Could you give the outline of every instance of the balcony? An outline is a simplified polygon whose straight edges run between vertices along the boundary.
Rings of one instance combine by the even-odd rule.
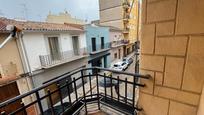
[[[129,40],[124,39],[122,42],[122,43],[126,45],[129,44]]]
[[[102,44],[92,45],[88,47],[90,48],[88,48],[91,56],[92,55],[93,55],[103,52],[110,50],[111,46],[111,44],[109,41],[108,43]]]
[[[123,20],[125,21],[129,21],[129,20],[130,17],[128,13],[124,13]]]
[[[124,28],[123,32],[124,34],[128,34],[129,32],[129,28],[127,27],[125,28]]]
[[[86,56],[87,54],[87,48],[82,48],[78,50],[73,50],[57,53],[59,54],[55,54],[41,55],[39,56],[42,69],[43,68],[48,68],[52,67],[65,63],[79,59],[80,59]]]
[[[123,7],[123,8],[128,9],[130,6],[130,2],[129,4],[128,0],[124,0],[123,5],[122,3]]]
[[[140,87],[145,87],[145,84],[140,84],[138,79],[148,79],[151,77],[148,75],[143,75],[117,71],[109,69],[95,67],[93,68],[85,68],[60,76],[53,80],[45,84],[44,85],[24,94],[10,99],[4,102],[0,103],[1,115],[13,114],[17,114],[24,115],[29,114],[27,110],[34,106],[37,107],[36,114],[47,115],[57,115],[61,114],[66,115],[74,115],[78,114],[82,115],[97,112],[104,112],[104,111],[108,114],[118,113],[122,114],[131,115],[136,115],[138,111],[143,109],[137,106],[137,95],[136,90]],[[31,95],[36,98],[31,102],[26,104],[22,102],[23,99]],[[17,102],[21,102],[21,106],[13,108],[8,108],[8,106],[16,103]],[[77,79],[73,78],[72,82],[67,80],[74,75],[81,75]],[[48,87],[54,84],[58,84],[55,90],[50,90]],[[77,88],[75,83],[79,81],[82,83],[82,86]],[[57,97],[60,100],[57,102],[53,102],[53,96]],[[59,84],[58,83],[65,80],[64,84]],[[70,90],[70,86],[73,86],[73,91]],[[106,72],[111,72],[112,74],[107,75]],[[94,73],[89,73],[90,71],[94,71]],[[40,93],[42,92],[47,92],[44,94]],[[55,96],[57,92],[58,96]],[[67,96],[61,96],[65,94]],[[85,79],[87,80],[85,83]]]
[[[111,44],[111,48],[119,47],[120,46],[124,45],[123,42],[123,40],[119,40],[117,41],[113,41]]]
[[[128,44],[129,44],[129,40],[123,39],[124,40],[113,41],[111,44],[111,48],[115,48],[121,46]]]

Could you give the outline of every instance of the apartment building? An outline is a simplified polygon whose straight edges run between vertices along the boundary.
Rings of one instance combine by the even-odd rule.
[[[100,21],[99,23],[100,20],[95,20],[91,22],[93,24],[98,26],[107,27],[109,28],[109,37],[111,48],[110,52],[111,62],[118,60],[116,59],[121,59],[125,57],[124,50],[125,50],[123,46],[127,45],[129,43],[128,40],[124,40],[123,33],[122,35],[122,30],[119,28],[112,26],[108,26],[100,25]]]
[[[87,48],[88,52],[90,55],[89,60],[88,58],[89,67],[93,67],[95,66],[107,68],[110,67],[110,54],[109,50],[110,50],[109,28],[107,27],[98,26],[94,24],[88,24],[90,25],[85,25],[84,30],[85,28],[86,34],[86,42],[88,47]]]
[[[48,81],[52,80],[56,77],[74,70],[78,68],[78,69],[87,66],[87,49],[85,32],[81,29],[66,25],[62,24],[50,23],[40,22],[22,21],[18,21],[9,19],[1,18],[2,22],[8,25],[10,24],[22,29],[22,33],[19,37],[20,51],[22,55],[23,62],[27,72],[31,73],[31,78],[33,83],[33,87],[38,87],[44,85]],[[49,86],[50,90],[54,90],[57,86],[57,82],[55,85]],[[69,78],[68,81],[71,81],[79,75],[74,76]],[[82,83],[77,81],[76,86],[78,86]],[[43,105],[46,110],[46,100]],[[63,81],[58,84],[66,83]],[[41,92],[41,95],[44,95],[44,92]]]
[[[112,26],[122,29],[124,31],[122,31],[124,39],[129,41],[128,45],[124,46],[125,52],[125,56],[131,52],[132,52],[134,48],[134,44],[137,40],[137,34],[138,16],[138,0],[99,0],[100,16],[100,23],[101,25]]]
[[[122,31],[121,29],[114,27],[109,27],[110,31],[110,36],[111,48],[110,52],[111,50],[111,62],[115,61],[119,59],[122,59],[124,56],[124,52],[123,47],[125,44],[125,42],[123,38]]]

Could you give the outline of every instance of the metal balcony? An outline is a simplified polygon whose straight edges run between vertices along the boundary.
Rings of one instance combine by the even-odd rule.
[[[129,4],[128,0],[125,0],[122,5],[124,6],[122,7],[126,9],[130,7],[130,2]]]
[[[125,21],[129,21],[130,16],[126,13],[125,13],[123,17],[124,22]]]
[[[88,46],[88,50],[91,55],[93,55],[101,52],[108,51],[111,47],[111,43],[109,42],[104,44],[99,44],[93,45],[93,44],[90,46]]]
[[[124,34],[128,34],[130,29],[127,27],[125,28],[124,28],[123,32]]]
[[[82,49],[78,49],[61,52],[55,54],[41,55],[39,56],[41,64],[41,67],[44,68],[48,68],[58,65],[69,62],[75,60],[82,58],[87,55],[87,48],[80,48]]]
[[[89,114],[90,112],[90,105],[95,104],[98,111],[102,110],[104,106],[111,110],[117,111],[121,114],[132,115],[136,115],[138,111],[143,110],[137,106],[136,98],[137,96],[136,91],[138,87],[145,87],[145,84],[140,84],[138,79],[149,79],[150,75],[143,75],[117,71],[109,69],[95,67],[93,68],[85,68],[66,74],[59,76],[55,79],[31,91],[24,94],[10,99],[4,102],[0,103],[0,107],[1,115],[7,115],[7,114],[11,115],[15,114],[26,115],[30,107],[35,105],[38,109],[36,114],[47,115],[64,115]],[[32,102],[25,104],[22,103],[22,99],[32,95],[36,99]],[[16,103],[21,101],[21,106],[13,108],[8,109],[8,105],[9,106]],[[77,79],[73,78],[72,82],[67,80],[73,75],[81,75]],[[48,87],[54,84],[57,84],[57,88],[53,90],[49,89]],[[56,97],[60,100],[58,102],[54,102],[53,98],[57,92],[58,96]],[[76,82],[80,81],[82,83],[81,87],[76,87]],[[64,84],[60,84],[58,83],[65,80]],[[74,90],[70,90],[70,86],[72,86]],[[111,72],[111,74],[107,75],[106,72]]]

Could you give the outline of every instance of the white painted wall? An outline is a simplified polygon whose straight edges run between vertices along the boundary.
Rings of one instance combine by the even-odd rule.
[[[25,47],[29,62],[32,72],[33,71],[41,68],[40,67],[41,63],[40,65],[39,55],[46,55],[47,53],[46,45],[44,44],[46,44],[44,36],[42,33],[25,33],[23,37],[23,40]]]
[[[69,32],[65,33],[60,32],[58,33],[40,33],[34,32],[36,33],[31,33],[25,32],[27,33],[24,33],[23,39],[25,47],[28,57],[28,58],[30,65],[32,71],[36,70],[41,69],[41,66],[39,56],[41,55],[45,55],[49,54],[49,49],[47,37],[50,36],[55,36],[59,37],[59,45],[62,52],[67,51],[73,50],[72,39],[72,34],[68,33]],[[79,38],[79,44],[80,48],[82,48],[87,47],[86,42],[86,40],[85,33],[80,33],[78,34]]]

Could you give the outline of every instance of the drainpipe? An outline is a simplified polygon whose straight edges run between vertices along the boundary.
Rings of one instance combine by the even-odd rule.
[[[28,76],[32,76],[33,71],[32,71],[29,61],[27,53],[23,39],[23,32],[21,32],[19,36],[19,43],[21,48],[22,54],[22,56],[24,60],[24,66],[29,74],[30,75]],[[34,87],[34,83],[32,77],[31,77],[32,87],[33,88]]]

